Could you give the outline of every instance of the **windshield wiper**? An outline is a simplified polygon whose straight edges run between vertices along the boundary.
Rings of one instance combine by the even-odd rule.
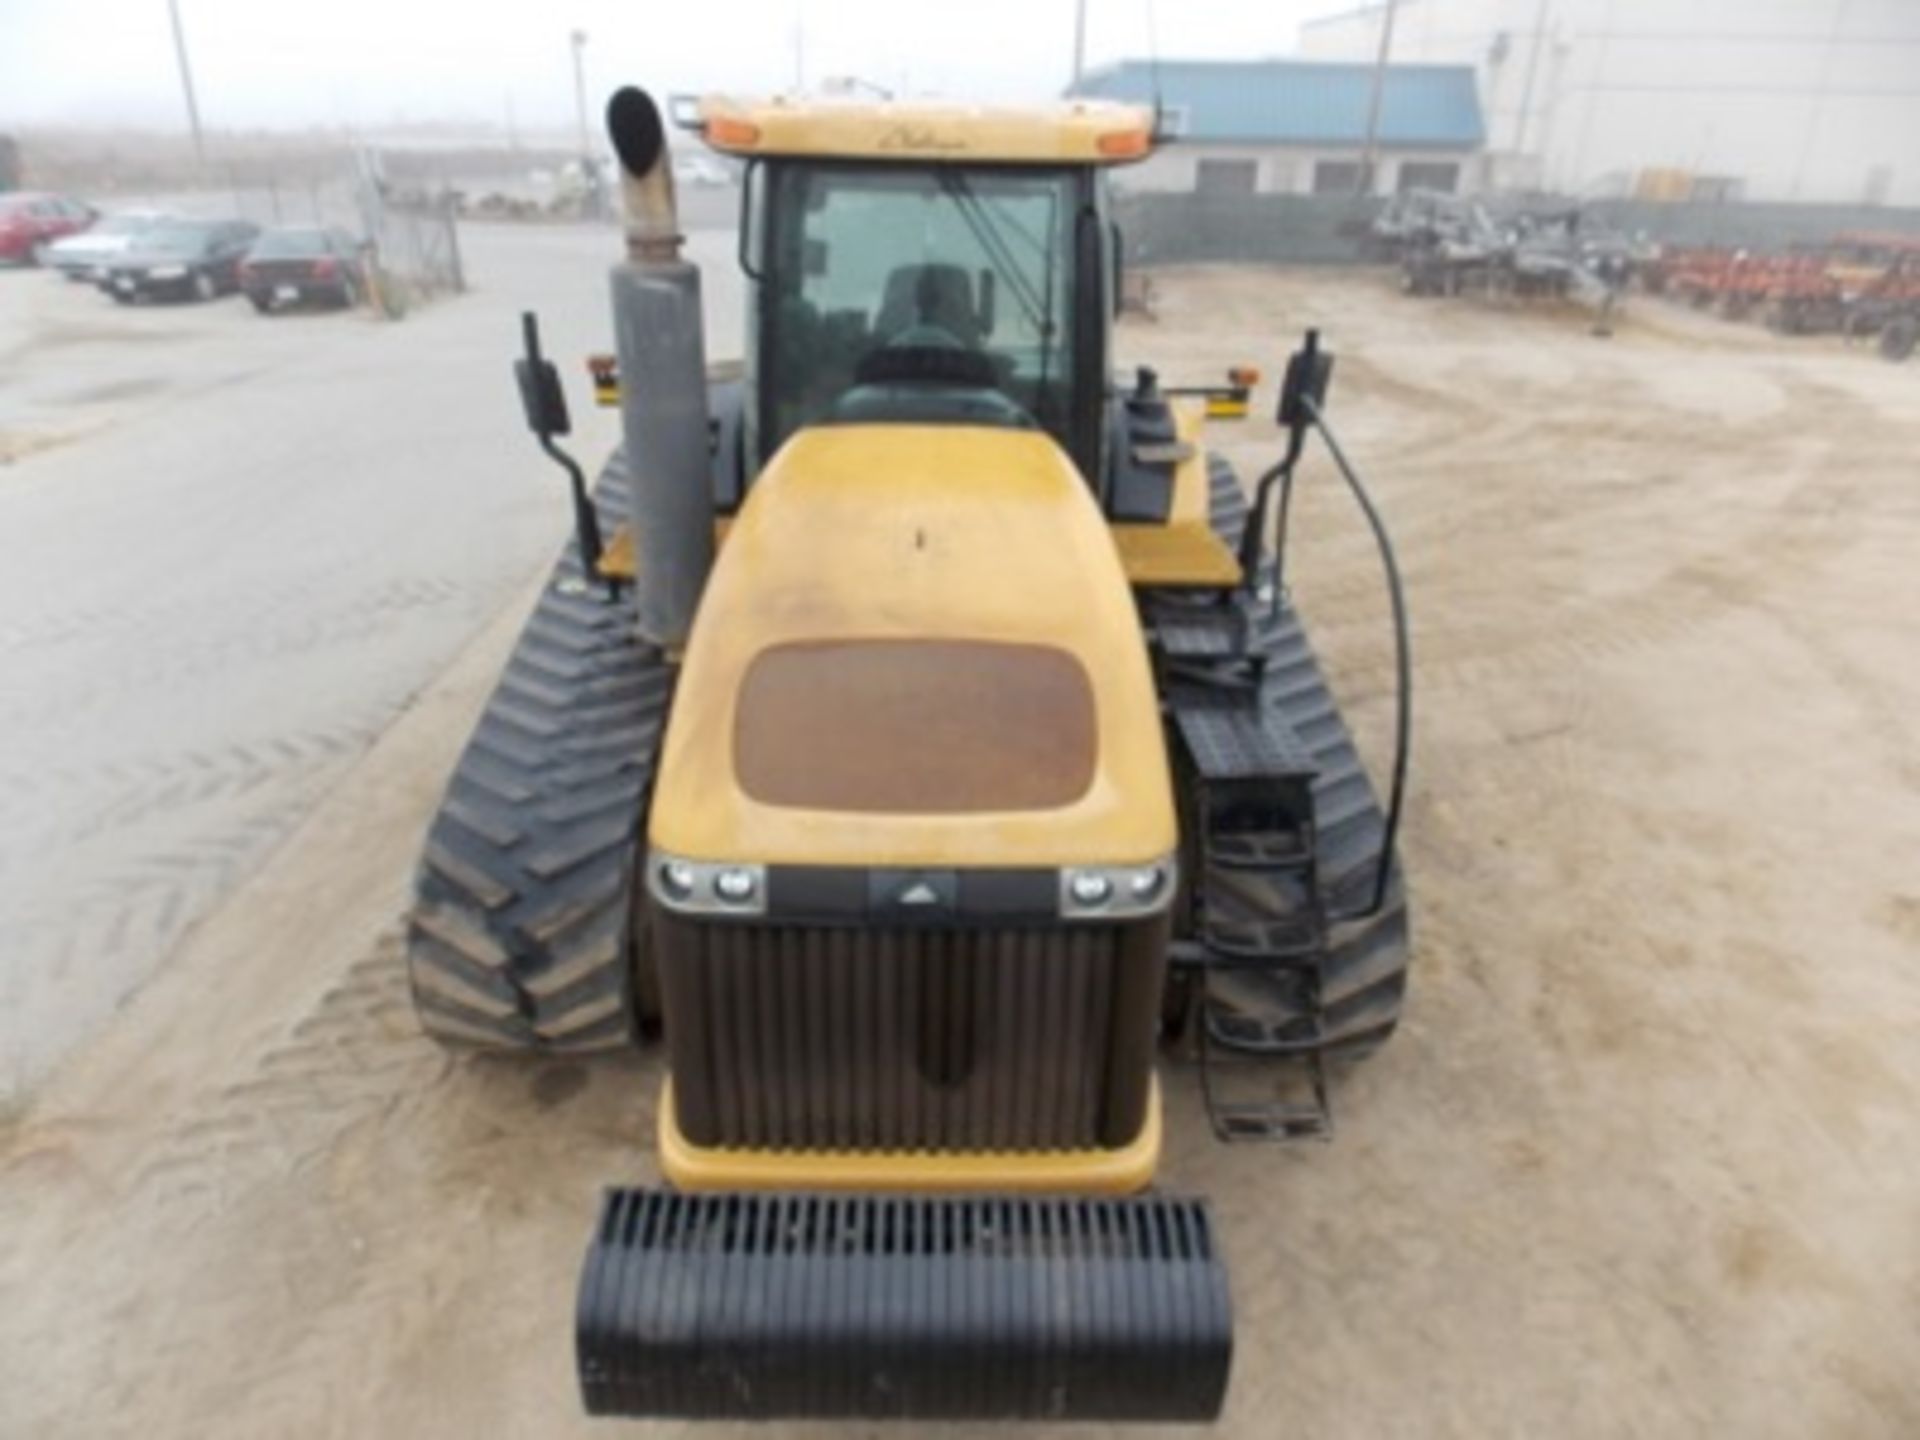
[[[950,171],[937,171],[941,186],[951,195],[961,216],[986,254],[995,274],[1013,293],[1028,321],[1040,334],[1044,346],[1051,343],[1050,319],[1040,296],[1033,288],[1031,281],[1020,268],[997,225],[963,177]]]

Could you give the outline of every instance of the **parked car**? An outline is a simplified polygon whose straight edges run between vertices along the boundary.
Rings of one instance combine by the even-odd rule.
[[[240,282],[251,303],[263,315],[280,306],[315,301],[342,306],[354,306],[366,291],[365,246],[348,232],[337,228],[308,227],[269,230],[258,238],[240,267]]]
[[[672,165],[673,176],[676,184],[696,188],[724,187],[733,183],[733,173],[721,162],[709,156],[697,154],[685,154],[674,157]],[[611,172],[618,175],[617,168]]]
[[[75,281],[92,281],[111,260],[126,251],[134,238],[147,229],[173,218],[164,212],[153,210],[131,210],[103,215],[89,229],[53,242],[45,251],[41,263]]]
[[[85,230],[93,224],[97,212],[83,203],[63,196],[34,192],[20,192],[0,195],[0,259],[14,263],[41,263],[53,242]]]
[[[100,272],[98,285],[120,303],[130,303],[143,297],[206,300],[240,289],[239,270],[241,261],[261,231],[258,226],[246,221],[202,221],[174,220],[158,224],[140,233],[123,254],[111,260]]]

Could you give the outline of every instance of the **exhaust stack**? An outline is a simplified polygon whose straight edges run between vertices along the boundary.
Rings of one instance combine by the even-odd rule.
[[[685,644],[713,559],[713,511],[700,276],[698,267],[683,259],[665,128],[657,105],[644,90],[626,86],[613,95],[607,107],[607,128],[622,171],[627,258],[611,271],[611,289],[620,372],[629,515],[635,538],[637,607],[641,634],[655,644],[676,649]]]

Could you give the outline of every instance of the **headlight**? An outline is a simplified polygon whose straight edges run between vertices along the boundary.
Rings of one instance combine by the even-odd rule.
[[[1104,905],[1111,896],[1113,888],[1110,880],[1100,872],[1084,871],[1073,876],[1069,887],[1072,900],[1081,907],[1092,908]]]
[[[714,878],[714,889],[719,898],[731,904],[742,905],[752,900],[757,890],[756,876],[749,870],[738,866],[720,871]]]
[[[148,272],[149,278],[156,280],[172,280],[185,278],[187,271],[184,265],[163,265],[150,268]]]
[[[691,898],[697,878],[691,866],[679,861],[668,861],[659,866],[658,876],[660,886],[672,899],[683,900]]]
[[[1176,868],[1173,856],[1160,861],[1138,866],[1075,866],[1062,872],[1061,913],[1063,919],[1119,919],[1155,914],[1165,908],[1173,893]]]
[[[766,913],[765,866],[734,862],[718,863],[685,859],[656,851],[651,855],[647,871],[652,898],[667,910],[697,915],[756,916]]]

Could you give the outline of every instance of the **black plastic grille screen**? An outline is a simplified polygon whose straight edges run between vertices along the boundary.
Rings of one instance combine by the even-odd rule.
[[[1068,1198],[684,1194],[644,1190],[611,1190],[582,1272],[577,1319],[578,1364],[584,1403],[593,1414],[726,1418],[1100,1419],[1168,1422],[1211,1420],[1223,1402],[1231,1359],[1231,1317],[1226,1278],[1203,1202],[1159,1197],[1106,1200]]]

